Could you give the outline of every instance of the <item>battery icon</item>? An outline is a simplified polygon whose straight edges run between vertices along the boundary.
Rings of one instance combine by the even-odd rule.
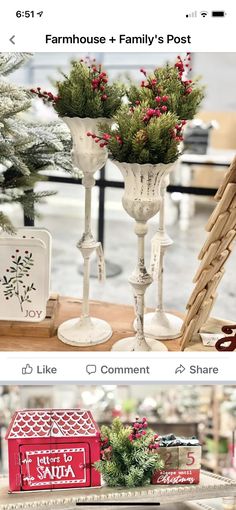
[[[212,17],[222,17],[226,16],[226,12],[224,11],[212,11]]]

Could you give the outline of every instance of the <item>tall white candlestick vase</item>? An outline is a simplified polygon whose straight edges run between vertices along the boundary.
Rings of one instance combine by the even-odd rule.
[[[99,122],[107,122],[107,119],[101,118],[75,118],[63,117],[71,132],[73,142],[72,157],[74,166],[83,172],[83,178],[82,183],[85,189],[85,207],[84,232],[80,240],[77,245],[82,255],[84,262],[83,287],[82,314],[80,318],[72,319],[61,324],[58,329],[58,338],[65,343],[75,346],[87,346],[99,344],[108,340],[112,334],[111,326],[105,321],[97,318],[91,317],[89,311],[90,260],[92,253],[96,251],[98,258],[98,275],[99,279],[104,279],[104,262],[101,244],[94,239],[91,229],[91,208],[92,188],[95,183],[94,176],[95,172],[103,167],[107,159],[107,152],[106,148],[101,148],[96,144],[92,138],[87,136],[88,132],[97,132]]]
[[[166,189],[169,182],[169,177],[167,174],[162,181],[161,190],[161,203],[159,215],[159,226],[157,231],[152,240],[153,252],[159,252],[159,260],[157,264],[157,273],[154,277],[157,281],[157,306],[155,312],[144,314],[144,330],[145,334],[152,338],[159,339],[171,339],[179,337],[183,321],[175,315],[165,311],[163,299],[163,283],[164,261],[164,255],[167,247],[173,244],[172,240],[166,232],[165,223],[165,205]]]
[[[160,164],[156,165],[148,164],[122,163],[113,161],[120,170],[124,178],[125,188],[122,203],[125,210],[135,221],[135,230],[138,240],[138,245],[137,264],[135,269],[129,280],[133,290],[135,303],[137,326],[137,331],[135,336],[120,340],[113,345],[112,350],[119,351],[158,351],[167,350],[164,344],[155,340],[145,337],[143,328],[144,308],[144,301],[146,289],[152,282],[152,277],[147,271],[145,264],[145,236],[147,232],[147,221],[159,211],[161,200],[160,192],[162,179],[166,169],[167,165]]]

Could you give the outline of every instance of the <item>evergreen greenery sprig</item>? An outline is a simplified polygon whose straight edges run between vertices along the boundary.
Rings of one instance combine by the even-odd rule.
[[[23,65],[28,62],[28,60],[32,57],[33,53],[19,52],[11,52],[7,53],[0,53],[0,73],[2,76],[6,76],[17,70]]]
[[[147,163],[154,164],[162,163],[167,164],[173,162],[178,158],[179,152],[179,144],[182,139],[181,132],[182,126],[178,122],[178,118],[174,113],[168,112],[164,114],[157,114],[155,110],[150,109],[147,104],[143,103],[140,105],[131,109],[126,105],[121,108],[114,117],[115,124],[111,127],[106,124],[100,126],[101,131],[99,135],[90,132],[86,134],[94,138],[95,143],[99,143],[101,148],[106,146],[111,157],[120,162],[136,163],[143,164]]]
[[[148,428],[148,424],[146,418],[140,419],[137,418],[134,424],[129,427],[123,425],[119,418],[114,419],[111,427],[105,426],[101,427],[101,460],[95,464],[96,469],[101,472],[104,480],[109,487],[117,487],[121,486],[132,487],[142,486],[150,484],[153,473],[158,469],[162,468],[163,464],[157,452],[150,449],[149,447],[153,440],[154,433]]]
[[[50,92],[42,91],[40,87],[31,90],[32,94],[36,94],[40,98],[47,103],[51,103],[59,116],[78,117],[83,118],[87,117],[94,118],[102,117],[111,118],[121,105],[122,100],[125,90],[124,86],[116,83],[110,85],[108,74],[103,68],[101,64],[96,63],[96,60],[84,59],[86,60],[73,61],[69,75],[63,75],[65,80],[56,82],[57,90],[57,95],[54,95]]]
[[[144,80],[142,80],[140,85],[131,84],[128,93],[129,100],[131,105],[135,106],[145,101],[149,104],[150,108],[157,108],[164,112],[170,112],[175,113],[180,120],[188,120],[193,118],[204,96],[204,87],[198,84],[198,80],[194,80],[188,79],[188,71],[191,70],[191,56],[188,52],[186,56],[183,60],[179,55],[177,61],[174,65],[166,64],[165,66],[155,69],[153,73],[148,74],[144,68],[140,70],[144,76]]]
[[[26,302],[31,303],[30,295],[31,291],[37,291],[33,283],[25,285],[24,278],[30,276],[30,272],[34,265],[34,261],[31,253],[26,250],[25,249],[24,254],[20,254],[18,249],[16,249],[14,254],[11,257],[11,266],[5,271],[11,275],[8,278],[5,274],[2,280],[2,284],[4,287],[4,296],[6,300],[16,297],[17,299],[22,313],[23,311],[23,304]]]

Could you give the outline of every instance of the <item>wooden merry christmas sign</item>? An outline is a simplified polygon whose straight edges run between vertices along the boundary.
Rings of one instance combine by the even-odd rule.
[[[34,410],[19,410],[14,415],[6,435],[8,441],[9,461],[9,487],[11,492],[47,489],[47,490],[83,487],[94,487],[101,485],[100,473],[94,469],[94,463],[100,459],[100,433],[98,427],[89,411],[78,409],[60,410],[36,409]]]

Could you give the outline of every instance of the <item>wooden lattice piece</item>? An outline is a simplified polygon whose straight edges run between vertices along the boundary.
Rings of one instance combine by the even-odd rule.
[[[216,298],[216,290],[224,273],[224,265],[232,250],[232,243],[236,235],[236,157],[235,157],[215,197],[218,202],[206,225],[206,229],[209,233],[207,238],[199,254],[199,258],[201,262],[193,281],[195,285],[187,304],[187,313],[181,331],[181,350],[184,350],[191,342],[193,335],[198,333],[208,318]]]
[[[228,183],[236,183],[236,157],[235,157],[231,164],[229,169],[225,176],[225,177],[215,196],[215,200],[219,201],[221,198],[223,194]]]

